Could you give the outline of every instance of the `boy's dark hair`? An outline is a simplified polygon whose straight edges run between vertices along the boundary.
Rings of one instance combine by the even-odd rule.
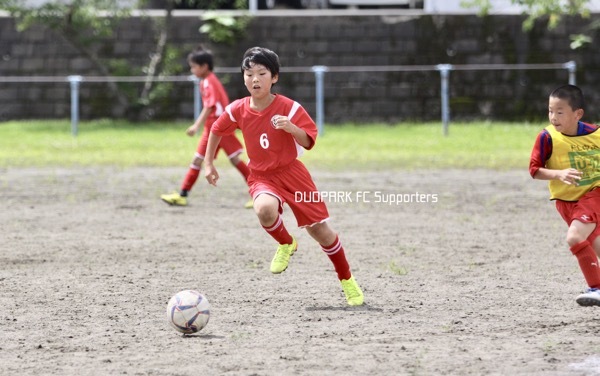
[[[274,52],[266,48],[260,47],[252,47],[247,50],[244,54],[243,59],[241,65],[241,72],[244,73],[244,71],[250,69],[252,64],[259,64],[265,66],[271,73],[273,77],[279,75],[280,64],[278,55]]]
[[[192,62],[199,65],[208,64],[209,70],[213,71],[214,67],[213,58],[212,52],[203,48],[204,47],[200,46],[193,51],[189,53],[187,59],[188,63]]]
[[[584,109],[585,111],[585,103],[584,96],[582,90],[578,87],[574,85],[565,85],[559,87],[553,91],[549,96],[552,97],[564,100],[568,103],[573,110]]]

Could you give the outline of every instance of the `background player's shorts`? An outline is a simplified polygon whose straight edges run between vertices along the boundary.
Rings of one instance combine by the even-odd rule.
[[[260,194],[270,194],[279,200],[279,213],[283,213],[283,204],[286,203],[293,212],[299,227],[304,227],[309,226],[329,220],[329,214],[325,203],[318,198],[314,200],[312,198],[320,197],[311,176],[305,166],[299,160],[294,160],[290,165],[273,172],[260,172],[252,171],[249,177],[248,182],[250,194],[254,200]]]
[[[574,219],[578,220],[584,223],[596,223],[596,227],[588,239],[592,243],[600,234],[600,225],[598,225],[600,221],[600,189],[595,189],[582,196],[578,202],[569,202],[558,200],[556,200],[556,207],[561,216],[569,226]]]
[[[242,153],[243,151],[243,146],[236,136],[232,134],[233,135],[223,136],[215,152],[214,158],[216,158],[218,153],[221,149],[224,150],[228,158],[230,159]],[[196,154],[199,157],[203,159],[205,158],[208,141],[208,138],[210,134],[210,129],[212,124],[207,121],[203,132],[198,144]]]

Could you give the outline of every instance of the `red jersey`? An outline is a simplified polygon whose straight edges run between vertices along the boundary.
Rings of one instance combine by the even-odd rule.
[[[552,138],[547,130],[543,129],[538,135],[531,153],[529,171],[532,178],[538,170],[546,166],[546,162],[550,158],[553,149],[552,144]],[[597,130],[599,126],[594,124],[587,123],[580,121],[578,124],[577,136],[587,135]]]
[[[208,76],[201,81],[199,85],[202,98],[202,104],[204,108],[215,108],[213,110],[207,119],[205,124],[208,125],[212,124],[223,112],[225,107],[229,104],[229,98],[223,86],[215,74],[211,72]]]
[[[272,117],[276,115],[288,117],[291,122],[306,132],[311,141],[307,149],[311,149],[314,145],[317,135],[316,125],[310,116],[300,104],[282,95],[277,95],[272,103],[265,109],[259,112],[254,110],[250,107],[250,96],[235,101],[225,108],[225,113],[212,125],[212,132],[219,136],[231,135],[237,128],[241,130],[244,140],[251,170],[265,172],[281,169],[293,162],[302,152],[304,148],[298,144],[292,135],[282,130],[275,129],[271,124]]]

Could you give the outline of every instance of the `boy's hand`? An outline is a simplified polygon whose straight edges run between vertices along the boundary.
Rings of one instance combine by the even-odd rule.
[[[212,186],[217,186],[217,180],[219,179],[219,175],[216,169],[213,165],[205,164],[205,177],[209,184],[214,185]]]
[[[287,117],[282,115],[274,115],[271,120],[271,123],[274,128],[277,129],[283,130],[289,133],[291,132],[293,125]]]
[[[578,182],[581,178],[583,174],[583,173],[575,169],[571,168],[567,169],[558,171],[558,180],[562,181],[564,183],[569,185],[573,185],[577,186]]]
[[[191,137],[195,135],[197,132],[199,127],[194,124],[187,128],[186,133],[187,135]]]

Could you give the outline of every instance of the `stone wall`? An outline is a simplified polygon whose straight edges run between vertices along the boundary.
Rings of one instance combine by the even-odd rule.
[[[596,17],[582,24],[580,20],[569,20],[550,33],[542,23],[526,34],[521,28],[522,16],[492,16],[488,17],[423,15],[391,16],[311,16],[289,17],[260,16],[253,19],[244,38],[232,46],[210,44],[198,31],[201,23],[198,17],[178,17],[170,37],[171,44],[181,50],[180,75],[188,75],[185,54],[200,42],[208,45],[215,53],[218,72],[232,98],[246,96],[240,73],[223,73],[224,67],[237,67],[244,51],[253,45],[262,45],[278,52],[284,69],[316,66],[425,66],[417,71],[399,71],[329,72],[325,74],[325,120],[329,123],[352,122],[394,122],[404,120],[428,121],[440,119],[440,72],[428,69],[438,64],[529,64],[564,63],[573,59],[577,64],[577,84],[583,88],[590,104],[587,119],[597,122],[600,111],[592,107],[600,101],[600,54],[590,47],[574,51],[569,48],[569,34],[579,32]],[[538,120],[546,118],[547,94],[555,87],[568,81],[567,69],[553,70],[502,70],[452,71],[450,75],[451,115],[454,119]],[[89,61],[58,36],[40,27],[22,33],[16,32],[12,18],[0,18],[0,80],[6,76],[97,76],[99,71]],[[29,82],[9,83],[0,81],[0,120],[32,118],[68,118],[71,114],[68,82]],[[133,71],[140,72],[154,47],[152,25],[148,19],[131,18],[117,30],[113,39],[95,47],[100,57],[125,60]],[[145,118],[189,119],[193,117],[193,86],[190,82],[174,83],[168,97],[144,113]],[[106,84],[85,82],[81,86],[81,119],[125,116],[107,93]],[[315,106],[315,76],[309,72],[284,72],[274,90],[300,101],[314,116]],[[141,84],[119,84],[138,91]]]

